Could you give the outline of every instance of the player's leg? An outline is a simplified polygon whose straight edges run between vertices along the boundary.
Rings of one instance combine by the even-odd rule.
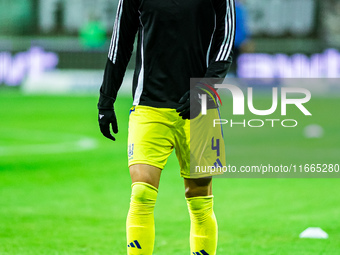
[[[181,176],[184,177],[185,193],[191,222],[190,237],[190,246],[191,254],[200,255],[216,255],[218,230],[215,215],[213,209],[212,180],[212,173],[208,172],[196,172],[196,166],[211,166],[217,164],[225,164],[223,136],[221,128],[210,128],[213,119],[218,119],[219,115],[217,109],[208,109],[209,114],[200,116],[193,120],[183,126],[185,136],[182,140],[179,133],[178,144],[180,146],[176,146],[176,151],[181,167]]]
[[[130,207],[127,219],[127,229],[128,255],[151,255],[153,251],[155,235],[154,216],[154,211],[161,172],[165,165],[168,157],[171,153],[173,149],[172,133],[169,126],[173,125],[172,115],[169,116],[170,109],[155,108],[143,106],[136,106],[130,115],[128,144],[129,166],[132,183],[132,189]]]
[[[150,165],[142,164],[137,164],[129,167],[132,181],[132,189],[130,207],[126,222],[127,228],[128,254],[133,255],[141,254],[146,255],[151,255],[153,251],[155,235],[154,216],[154,209],[157,197],[158,187],[161,174],[161,169]]]
[[[191,254],[210,255],[216,255],[217,239],[218,231],[216,218],[213,209],[212,180],[212,178],[201,178],[199,179],[184,179],[185,187],[185,196],[186,196],[191,223],[190,234],[190,244]]]

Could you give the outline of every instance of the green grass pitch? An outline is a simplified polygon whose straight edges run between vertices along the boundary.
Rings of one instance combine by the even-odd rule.
[[[24,96],[19,93],[0,89],[0,254],[40,255],[45,254],[126,254],[125,222],[130,196],[130,182],[127,165],[127,123],[131,99],[121,96],[116,105],[119,128],[116,143],[101,136],[97,123],[96,96]],[[291,255],[340,254],[340,198],[339,193],[340,179],[314,178],[225,178],[214,180],[215,212],[219,226],[218,255]],[[340,139],[338,113],[340,106],[338,98],[315,98],[308,105],[325,131],[323,139],[308,140],[302,136],[302,127],[297,127],[295,133],[279,128],[257,131],[249,128],[225,129],[229,161],[260,163],[262,151],[267,160],[285,163],[295,162],[308,163],[313,160],[340,163],[339,143]],[[184,197],[183,181],[179,176],[179,166],[173,154],[163,172],[155,211],[156,231],[155,255],[178,255],[189,254],[189,218]],[[300,239],[299,234],[308,227],[320,227],[330,235],[328,239]],[[87,150],[76,150],[77,146],[93,145],[97,142],[97,147]],[[335,109],[333,119],[323,111],[328,107]],[[272,135],[276,140],[265,138]]]

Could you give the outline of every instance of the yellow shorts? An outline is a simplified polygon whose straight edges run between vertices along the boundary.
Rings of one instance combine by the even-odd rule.
[[[207,127],[207,118],[211,119],[211,128],[213,119],[219,118],[217,109],[208,110],[208,114],[204,116],[201,115],[193,120],[183,120],[176,111],[175,109],[165,108],[157,108],[137,105],[139,106],[132,107],[130,112],[128,142],[128,165],[141,164],[148,164],[163,169],[168,159],[174,148],[180,165],[180,175],[185,178],[199,178],[213,175],[210,170],[209,174],[207,171],[197,173],[197,166],[210,166],[220,164],[225,165],[225,152],[224,143],[220,126],[213,129]],[[206,118],[204,122],[200,121],[203,117]],[[216,149],[217,143],[219,146],[218,152]],[[189,150],[192,146],[192,151]]]

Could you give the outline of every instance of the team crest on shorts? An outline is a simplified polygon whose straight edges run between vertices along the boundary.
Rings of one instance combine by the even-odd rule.
[[[128,159],[130,160],[134,159],[133,158],[134,144],[132,143],[133,144],[129,144],[128,147]]]

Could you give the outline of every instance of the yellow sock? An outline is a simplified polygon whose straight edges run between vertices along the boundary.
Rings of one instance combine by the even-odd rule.
[[[213,209],[213,195],[209,196],[206,196],[187,198],[187,202],[191,221],[190,238],[190,244],[191,254],[198,255],[215,255],[216,251],[218,235],[217,223]]]
[[[152,255],[153,250],[154,246],[155,232],[154,221],[154,209],[156,201],[158,189],[149,184],[141,182],[137,182],[132,184],[132,189],[130,207],[129,212],[127,218],[126,226],[127,236],[127,251],[128,255]]]

